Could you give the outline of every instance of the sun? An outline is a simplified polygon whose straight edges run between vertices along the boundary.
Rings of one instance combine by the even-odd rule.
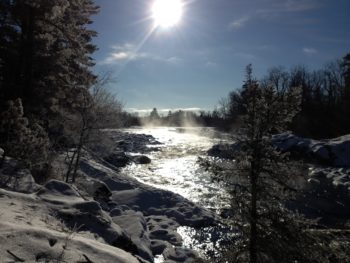
[[[183,10],[183,4],[181,0],[155,0],[155,1],[152,7],[152,17],[154,21],[156,27],[168,28],[177,25],[180,21],[182,16]]]

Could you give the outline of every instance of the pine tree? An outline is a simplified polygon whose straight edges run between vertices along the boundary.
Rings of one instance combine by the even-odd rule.
[[[1,50],[0,59],[2,68],[1,85],[1,97],[3,102],[9,100],[21,98],[28,114],[33,114],[44,121],[47,129],[55,118],[62,115],[61,110],[72,111],[83,101],[81,94],[93,84],[96,78],[91,71],[94,62],[90,56],[97,48],[91,44],[92,38],[97,34],[93,31],[88,29],[87,25],[91,23],[90,16],[96,13],[99,9],[89,0],[56,0],[52,1],[40,0],[17,0],[13,1],[5,1],[1,7],[0,24],[3,33],[0,39]]]
[[[298,111],[300,103],[300,88],[295,88],[284,90],[279,90],[273,85],[263,85],[252,77],[251,67],[247,67],[247,79],[245,83],[246,113],[244,120],[244,127],[239,139],[240,153],[237,159],[237,168],[231,181],[233,181],[233,210],[234,214],[233,223],[237,234],[228,254],[229,262],[248,262],[252,263],[261,262],[332,262],[328,248],[324,241],[313,234],[310,228],[312,222],[286,208],[286,201],[293,197],[297,191],[293,186],[293,177],[296,172],[289,164],[286,155],[277,151],[271,142],[272,134],[283,131]]]
[[[49,150],[50,144],[46,133],[38,123],[32,123],[24,116],[24,112],[21,99],[7,102],[7,109],[0,114],[0,144],[4,150],[3,160],[1,160],[1,166],[6,156],[13,156],[22,161],[24,165],[33,171],[40,171],[44,169],[49,157]]]
[[[91,68],[94,64],[91,55],[97,48],[92,44],[92,39],[97,33],[87,27],[91,22],[90,17],[98,12],[98,8],[92,0],[2,0],[0,6],[0,111],[3,115],[2,126],[6,127],[1,132],[12,134],[11,137],[1,137],[0,146],[6,149],[7,154],[12,154],[12,156],[26,161],[26,157],[21,155],[21,152],[25,153],[28,146],[24,141],[15,142],[12,138],[28,138],[27,129],[49,135],[51,142],[62,141],[67,142],[67,138],[63,140],[58,138],[66,137],[65,130],[71,116],[80,116],[81,109],[85,107],[86,101],[90,99],[89,89],[96,81],[96,77],[92,72]],[[17,108],[22,108],[21,113],[17,120],[25,120],[31,125],[23,124],[19,130],[13,132],[13,127],[8,125],[11,120],[7,118],[11,111],[5,105],[8,100],[11,105],[16,101],[20,101],[20,107],[15,102]],[[38,147],[38,154],[44,155],[46,150]],[[11,145],[16,144],[17,150],[11,150]],[[27,164],[32,166],[32,160]],[[22,136],[17,132],[23,132]]]

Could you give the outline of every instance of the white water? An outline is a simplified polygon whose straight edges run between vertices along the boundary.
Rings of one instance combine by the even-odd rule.
[[[126,132],[151,135],[162,144],[159,151],[152,152],[146,155],[152,159],[151,164],[145,165],[130,165],[124,168],[121,172],[132,176],[144,183],[177,193],[198,204],[219,213],[222,208],[229,207],[229,196],[222,184],[213,181],[210,172],[204,170],[197,162],[199,157],[207,157],[206,153],[213,145],[223,141],[227,141],[229,137],[225,134],[216,132],[211,128],[185,128],[159,127],[157,128],[141,128],[125,129]],[[190,247],[203,252],[214,246],[209,243],[216,238],[210,229],[199,232],[193,229],[185,227],[181,227],[177,230],[183,237],[185,246]],[[148,147],[158,147],[159,145],[151,145]]]
[[[153,186],[171,191],[179,194],[194,202],[198,203],[210,209],[219,209],[225,203],[227,203],[227,193],[218,182],[212,182],[210,173],[204,170],[197,162],[199,157],[206,157],[206,152],[215,144],[227,139],[227,135],[215,132],[212,128],[181,128],[159,127],[155,128],[142,128],[126,129],[125,131],[132,133],[145,134],[151,135],[163,145],[150,145],[150,147],[160,147],[162,149],[146,155],[153,161],[148,165],[130,165],[124,168],[122,172],[133,176],[142,182]]]

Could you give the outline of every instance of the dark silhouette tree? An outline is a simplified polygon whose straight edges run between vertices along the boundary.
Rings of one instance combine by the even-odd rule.
[[[329,262],[327,246],[309,230],[310,222],[292,211],[288,210],[285,205],[286,200],[292,198],[296,191],[292,184],[293,170],[289,165],[285,155],[277,151],[272,144],[271,138],[273,133],[283,131],[299,110],[301,99],[301,88],[280,89],[273,83],[262,84],[252,78],[250,66],[247,70],[247,79],[245,83],[246,113],[244,117],[243,130],[239,138],[240,152],[237,157],[237,167],[233,181],[233,208],[234,213],[233,224],[238,233],[228,254],[229,262]]]
[[[150,114],[150,117],[151,121],[156,120],[158,120],[160,117],[156,108],[153,108],[153,109]]]

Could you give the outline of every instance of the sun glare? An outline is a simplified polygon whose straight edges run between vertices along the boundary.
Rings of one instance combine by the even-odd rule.
[[[182,16],[183,10],[183,5],[181,0],[155,0],[155,1],[152,7],[152,17],[154,20],[155,26],[159,27],[168,28],[177,25],[180,21]]]

